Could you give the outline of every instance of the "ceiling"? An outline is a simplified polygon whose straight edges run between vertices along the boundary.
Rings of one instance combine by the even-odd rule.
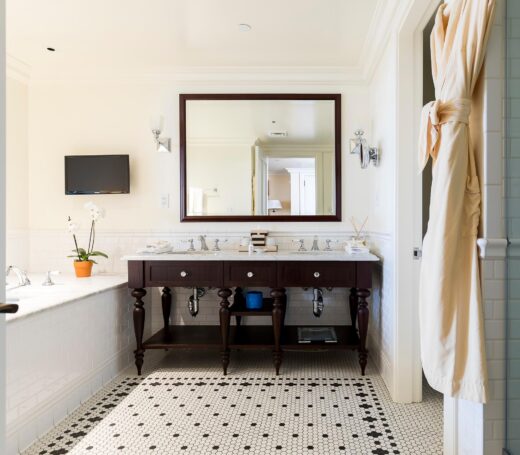
[[[359,67],[370,36],[371,24],[380,3],[387,0],[44,0],[7,0],[6,10],[7,28],[7,51],[10,56],[28,65],[32,71],[50,74],[71,71],[117,71],[158,72],[181,67]],[[252,31],[240,32],[239,23],[251,24]],[[47,46],[55,48],[56,52],[46,51]]]
[[[307,158],[296,157],[292,158],[268,158],[268,174],[281,174],[286,175],[288,173],[287,169],[293,168],[314,169],[315,165],[315,158]]]
[[[267,146],[309,145],[319,145],[333,148],[335,127],[334,120],[334,101],[330,100],[187,100],[186,108],[187,142],[193,144],[220,144],[243,143],[251,145],[255,143]],[[271,137],[272,132],[284,132],[287,137]]]

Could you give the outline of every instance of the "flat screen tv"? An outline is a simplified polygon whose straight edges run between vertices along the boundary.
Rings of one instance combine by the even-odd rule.
[[[65,156],[65,194],[70,195],[93,194],[120,194],[129,193],[130,189],[129,176],[129,155],[78,155],[74,156]]]

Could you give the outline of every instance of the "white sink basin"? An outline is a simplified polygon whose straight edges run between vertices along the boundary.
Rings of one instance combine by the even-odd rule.
[[[289,251],[288,254],[307,255],[323,255],[338,254],[345,253],[342,251]]]

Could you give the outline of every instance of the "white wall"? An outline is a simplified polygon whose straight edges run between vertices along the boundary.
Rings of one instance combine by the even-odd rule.
[[[29,215],[28,207],[29,203],[28,160],[28,107],[28,85],[20,80],[8,77],[6,85],[6,174],[6,184],[8,190],[6,194],[7,247],[6,258],[7,264],[14,264],[27,269],[29,261],[28,239]]]
[[[67,154],[130,153],[131,179],[131,193],[127,195],[100,195],[92,199],[107,209],[107,217],[98,228],[108,230],[138,230],[159,229],[184,232],[195,230],[220,231],[245,231],[259,223],[229,225],[229,223],[179,224],[178,94],[182,92],[230,92],[229,86],[181,86],[172,82],[145,83],[119,81],[115,82],[35,82],[31,84],[29,112],[29,213],[29,225],[31,229],[62,229],[68,214],[80,221],[84,217],[83,204],[89,197],[63,195],[63,156]],[[315,92],[342,93],[343,117],[343,223],[289,223],[271,222],[263,225],[273,230],[336,230],[349,227],[349,216],[364,217],[367,213],[367,194],[355,189],[365,185],[366,179],[354,157],[347,154],[348,140],[356,128],[369,124],[368,91],[365,86],[281,86],[276,83],[276,87],[241,86],[232,90],[240,92]],[[173,154],[155,154],[153,138],[149,128],[149,117],[161,113],[165,118],[164,135],[172,137]],[[171,209],[160,209],[160,196],[163,192],[171,194]]]
[[[373,343],[372,352],[379,364],[379,369],[391,394],[394,395],[394,321],[395,315],[394,294],[395,265],[394,242],[395,206],[396,126],[396,43],[392,38],[388,43],[377,68],[370,86],[370,107],[372,118],[367,138],[371,146],[378,147],[381,153],[381,161],[378,167],[369,167],[366,172],[369,185],[364,184],[368,194],[368,205],[370,209],[370,229],[373,233],[373,242],[376,250],[383,260],[379,273],[378,287],[374,289],[370,335]]]
[[[252,180],[253,166],[251,149],[254,143],[254,138],[249,143],[240,145],[228,143],[197,145],[188,143],[189,150],[187,164],[188,208],[188,214],[195,215],[200,215],[200,213],[190,213],[189,200],[190,188],[203,189],[203,213],[210,215],[244,215],[252,213]]]
[[[30,81],[28,152],[28,226],[30,230],[30,270],[43,271],[56,268],[66,272],[71,271],[70,261],[66,257],[73,245],[65,231],[65,221],[69,215],[87,227],[86,211],[82,208],[86,201],[93,200],[106,209],[107,215],[99,224],[97,248],[110,254],[109,261],[102,261],[96,271],[123,271],[124,267],[119,258],[143,245],[148,238],[186,238],[202,232],[214,233],[220,237],[239,235],[259,225],[275,232],[282,232],[288,242],[295,236],[319,234],[321,239],[347,237],[352,230],[350,219],[353,215],[358,221],[369,217],[367,228],[372,234],[373,248],[385,258],[376,278],[377,286],[373,291],[373,303],[369,347],[373,361],[377,362],[391,393],[393,385],[392,353],[394,349],[393,318],[394,257],[393,238],[395,132],[393,86],[395,82],[395,44],[391,43],[387,48],[370,85],[287,85],[279,84],[243,85],[230,88],[229,84],[216,83],[209,86],[163,81]],[[342,201],[343,221],[336,223],[292,223],[272,221],[264,223],[179,223],[178,93],[228,92],[342,93]],[[127,195],[70,196],[64,194],[63,156],[69,154],[100,154],[105,153],[126,153],[130,155],[131,177],[131,193]],[[381,148],[383,158],[379,168],[361,169],[358,156],[349,155],[349,140],[357,128],[366,129],[368,142]],[[164,136],[172,137],[172,154],[157,154],[148,120],[157,114],[164,115]],[[348,319],[343,292],[330,295],[325,317]],[[191,323],[199,322],[183,316],[186,294],[181,292],[177,297],[182,306],[175,318]],[[307,296],[297,292],[293,297],[296,305],[304,308],[309,302]],[[170,209],[160,209],[160,196],[166,193],[170,195]],[[200,324],[211,322],[206,318],[200,318]],[[84,240],[87,234],[83,232],[79,237]]]

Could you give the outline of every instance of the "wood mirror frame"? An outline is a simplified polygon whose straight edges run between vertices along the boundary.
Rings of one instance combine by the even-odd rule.
[[[341,187],[341,94],[335,94],[179,94],[180,164],[180,222],[252,222],[259,221],[282,222],[336,222],[341,221]],[[188,216],[187,211],[187,153],[186,124],[186,103],[190,100],[327,100],[334,101],[334,136],[335,150],[334,154],[335,160],[334,166],[335,176],[335,215],[279,215],[275,216],[263,215],[204,215]]]

